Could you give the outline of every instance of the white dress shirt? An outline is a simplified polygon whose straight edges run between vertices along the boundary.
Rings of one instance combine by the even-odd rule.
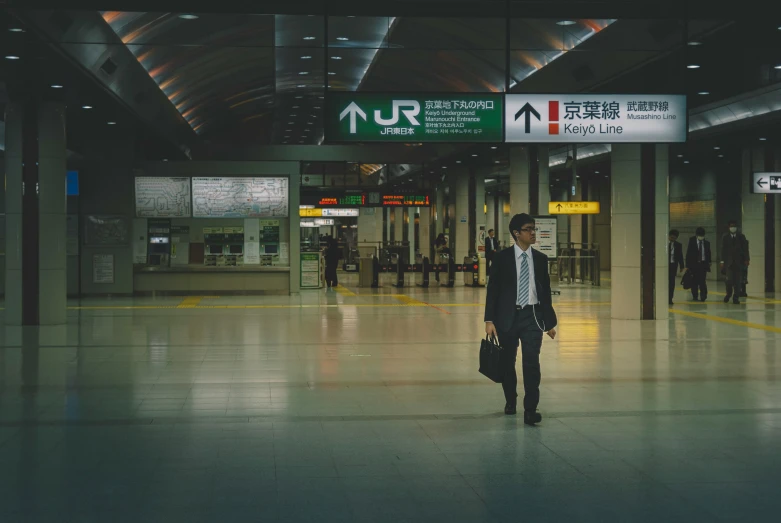
[[[675,264],[674,251],[674,246],[673,242],[668,242],[668,249],[670,260],[670,264]]]
[[[517,243],[514,246],[514,250],[516,265],[516,290],[518,285],[518,281],[520,277],[521,266],[522,262],[522,254],[525,252],[527,255],[527,261],[529,273],[529,290],[528,305],[535,305],[539,303],[535,280],[535,276],[533,258],[532,247],[530,246],[526,252],[522,250]]]

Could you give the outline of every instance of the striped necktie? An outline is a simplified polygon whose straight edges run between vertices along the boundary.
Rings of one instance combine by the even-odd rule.
[[[522,255],[520,272],[518,280],[518,293],[517,304],[522,307],[524,307],[528,304],[529,294],[529,268],[527,258],[525,251]]]

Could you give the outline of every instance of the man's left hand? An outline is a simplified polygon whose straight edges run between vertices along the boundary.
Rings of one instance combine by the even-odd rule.
[[[554,329],[549,330],[546,334],[552,339],[555,339],[556,333],[555,327]]]

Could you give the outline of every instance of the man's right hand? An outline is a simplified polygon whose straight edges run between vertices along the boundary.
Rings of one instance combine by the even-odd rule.
[[[485,327],[486,335],[490,337],[490,336],[494,336],[498,337],[498,334],[495,325],[491,322],[486,322]]]

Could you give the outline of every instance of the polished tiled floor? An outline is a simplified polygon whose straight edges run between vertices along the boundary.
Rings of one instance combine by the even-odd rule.
[[[608,288],[564,287],[557,300],[561,337],[543,344],[542,426],[529,429],[516,417],[504,417],[501,389],[476,373],[485,289],[356,289],[348,276],[348,289],[303,292],[299,297],[190,298],[91,300],[71,304],[67,328],[18,329],[0,326],[0,522],[316,522],[719,521],[778,521],[781,504],[781,296],[754,298],[739,306],[723,304],[716,288],[709,304],[691,303],[680,290],[670,321],[641,323],[611,320]]]

